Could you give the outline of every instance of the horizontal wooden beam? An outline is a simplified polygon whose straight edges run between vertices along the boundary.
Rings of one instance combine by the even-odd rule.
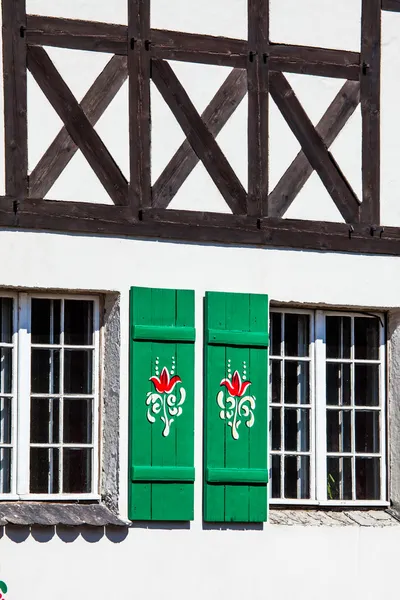
[[[382,10],[389,11],[400,12],[400,0],[382,0]]]
[[[27,44],[34,45],[42,45],[120,54],[127,54],[130,43],[127,26],[97,22],[33,15],[27,15]],[[166,30],[151,29],[149,42],[152,57],[156,58],[243,68],[247,68],[248,44],[246,40]],[[360,63],[360,53],[312,47],[280,44],[269,44],[270,70],[281,71],[355,80],[359,79]]]
[[[139,222],[134,220],[129,208],[89,203],[26,199],[15,215],[11,207],[13,199],[2,197],[0,201],[0,227],[46,231],[55,231],[120,236],[148,239],[155,238],[177,241],[267,247],[303,249],[323,251],[377,254],[400,256],[400,227],[371,228],[365,225],[357,224],[353,226],[337,223],[269,218],[258,220],[253,218],[230,215],[161,209],[144,209]]]

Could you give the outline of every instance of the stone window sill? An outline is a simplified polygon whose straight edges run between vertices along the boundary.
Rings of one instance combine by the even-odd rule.
[[[55,526],[59,525],[71,527],[78,526],[88,526],[103,527],[107,526],[126,527],[127,523],[119,518],[103,504],[88,504],[66,503],[44,502],[0,502],[0,526],[14,525],[17,526],[31,526],[35,525],[50,526]]]
[[[391,509],[357,510],[314,510],[294,509],[290,510],[286,509],[271,509],[269,515],[269,525],[275,525],[298,526],[349,526],[372,527],[387,527],[400,526],[400,515]]]

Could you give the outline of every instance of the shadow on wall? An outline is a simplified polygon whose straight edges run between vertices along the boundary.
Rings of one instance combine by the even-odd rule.
[[[105,537],[111,542],[117,544],[125,540],[128,534],[129,527],[114,527],[110,526],[104,527],[93,527],[87,526],[77,527],[55,526],[5,526],[0,529],[0,538],[5,537],[16,543],[24,542],[30,536],[38,542],[43,543],[50,542],[55,536],[66,543],[74,542],[80,535],[87,543],[94,543],[98,542]]]

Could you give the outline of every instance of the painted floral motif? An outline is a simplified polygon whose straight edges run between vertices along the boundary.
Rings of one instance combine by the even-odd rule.
[[[4,581],[0,581],[0,600],[4,599],[5,600],[5,596],[2,594],[6,594],[8,590],[8,588],[5,582]]]
[[[186,398],[186,391],[182,385],[177,394],[172,393],[177,384],[181,383],[181,379],[178,375],[174,375],[176,366],[175,357],[172,358],[171,374],[164,365],[160,375],[159,370],[159,359],[157,356],[155,367],[155,375],[149,378],[155,388],[156,392],[148,392],[146,402],[147,408],[147,418],[150,423],[155,423],[157,415],[160,415],[160,419],[164,424],[162,435],[168,437],[173,421],[182,414],[182,407]]]
[[[217,393],[217,401],[218,405],[221,409],[219,415],[222,420],[226,420],[229,427],[231,427],[233,440],[239,439],[238,429],[241,424],[243,419],[246,419],[245,424],[250,429],[255,423],[254,411],[256,407],[256,397],[251,395],[244,396],[245,392],[252,383],[246,379],[246,361],[243,362],[243,368],[242,377],[236,369],[232,377],[231,368],[231,361],[228,360],[227,370],[229,376],[221,381],[220,385],[225,387],[229,395],[226,398],[222,389]]]

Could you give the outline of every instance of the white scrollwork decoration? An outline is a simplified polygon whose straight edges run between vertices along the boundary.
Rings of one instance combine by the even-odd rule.
[[[162,435],[167,438],[170,433],[171,426],[175,419],[179,417],[183,411],[182,407],[186,398],[186,390],[181,386],[177,395],[171,392],[181,380],[179,376],[170,376],[168,369],[164,367],[159,377],[158,358],[156,364],[156,375],[150,378],[156,388],[157,392],[148,392],[146,400],[147,410],[147,419],[152,424],[156,422],[156,417],[160,414],[160,419],[164,424]],[[175,361],[173,357],[171,375],[173,375],[175,368]]]
[[[253,427],[255,420],[254,412],[256,408],[256,400],[255,396],[249,395],[244,396],[244,393],[251,384],[246,378],[246,362],[243,363],[243,380],[238,371],[235,371],[232,377],[231,370],[230,361],[228,361],[228,378],[222,380],[220,385],[226,387],[229,396],[225,397],[224,391],[220,390],[217,395],[217,403],[220,409],[219,415],[221,420],[225,420],[232,431],[232,436],[234,440],[239,440],[239,434],[238,429],[244,419],[245,425],[249,428]]]

